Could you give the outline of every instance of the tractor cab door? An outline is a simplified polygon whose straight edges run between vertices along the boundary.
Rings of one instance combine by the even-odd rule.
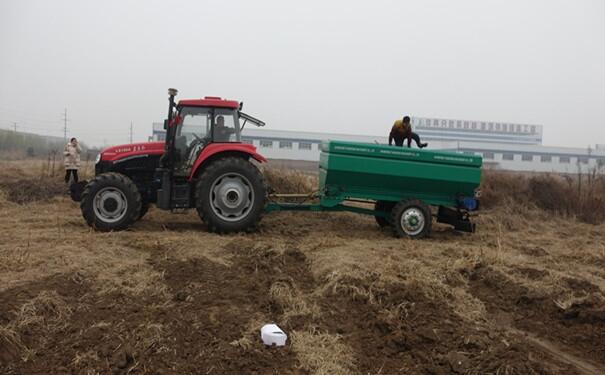
[[[239,122],[237,118],[237,110],[226,108],[196,107],[182,107],[179,114],[181,119],[175,137],[175,166],[174,170],[175,176],[189,176],[192,168],[194,164],[204,147],[211,143],[216,143],[239,142],[240,138]]]

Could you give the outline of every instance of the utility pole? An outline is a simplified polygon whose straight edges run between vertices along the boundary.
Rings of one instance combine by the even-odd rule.
[[[131,120],[130,127],[130,142],[132,145],[133,141],[133,123]]]
[[[64,133],[64,142],[68,141],[67,140],[67,110],[65,107],[64,112],[64,119],[63,117],[64,123],[64,127],[63,129]]]
[[[14,131],[16,134],[17,130],[17,122],[13,122]]]

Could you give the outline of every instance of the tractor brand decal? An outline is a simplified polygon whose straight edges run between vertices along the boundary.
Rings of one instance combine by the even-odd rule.
[[[470,158],[461,157],[449,156],[438,155],[434,155],[433,159],[438,160],[452,161],[461,162],[471,162],[474,161]]]
[[[380,155],[381,154],[394,155],[403,156],[414,157],[418,157],[420,153],[408,151],[390,150],[379,150]]]
[[[342,146],[334,146],[334,150],[350,151],[365,152],[372,152],[375,150],[371,149],[358,147]]]
[[[383,149],[379,149],[359,147],[346,146],[334,145],[334,151],[347,151],[369,153],[376,153],[386,155],[391,155],[411,157],[418,157],[421,155],[417,152],[392,149],[385,150]]]
[[[146,149],[145,145],[137,145],[135,146],[129,147],[119,148],[115,150],[115,153],[119,153],[134,152],[142,151],[146,150]]]

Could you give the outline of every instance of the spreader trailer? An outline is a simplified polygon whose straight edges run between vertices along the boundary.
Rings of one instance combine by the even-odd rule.
[[[475,192],[479,185],[482,161],[480,157],[449,152],[430,151],[370,144],[335,141],[322,142],[321,149],[318,190],[312,194],[270,194],[259,165],[267,161],[253,145],[241,142],[241,134],[246,124],[264,126],[264,122],[242,112],[243,103],[212,97],[174,101],[178,91],[170,88],[168,116],[164,123],[165,141],[112,146],[101,151],[95,163],[95,177],[90,181],[83,181],[71,187],[72,198],[79,202],[86,223],[97,230],[109,231],[126,229],[144,216],[151,204],[162,210],[177,211],[194,208],[211,232],[226,233],[254,230],[263,213],[290,210],[321,211],[347,211],[373,215],[380,226],[391,226],[398,237],[421,238],[430,233],[433,214],[439,222],[453,225],[456,230],[472,232],[475,226],[470,220],[470,212],[478,208]],[[311,203],[285,202],[286,198],[311,199]]]
[[[319,188],[315,194],[274,194],[265,211],[347,211],[374,216],[380,227],[392,226],[397,237],[422,238],[430,233],[433,215],[438,222],[453,225],[457,231],[474,232],[475,226],[470,219],[471,212],[478,209],[477,189],[480,181],[482,159],[478,156],[439,151],[431,151],[372,144],[335,141],[325,141],[320,145]],[[296,199],[311,200],[318,203],[289,203],[282,200]],[[374,208],[367,208],[369,203]]]

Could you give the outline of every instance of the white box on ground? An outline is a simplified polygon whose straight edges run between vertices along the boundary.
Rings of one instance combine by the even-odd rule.
[[[275,324],[265,324],[261,329],[261,338],[264,344],[270,346],[274,345],[277,346],[284,346],[287,339],[287,335]]]

